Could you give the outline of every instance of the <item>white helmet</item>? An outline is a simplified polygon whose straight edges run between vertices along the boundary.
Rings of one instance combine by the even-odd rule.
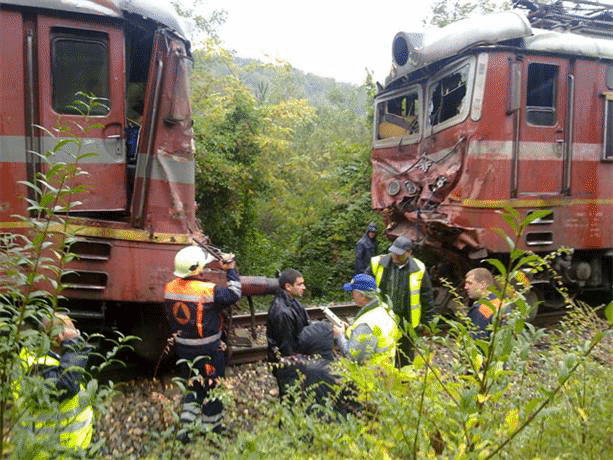
[[[174,261],[174,275],[181,278],[185,278],[199,273],[201,269],[214,260],[214,259],[210,254],[199,247],[195,246],[188,246],[177,252]]]

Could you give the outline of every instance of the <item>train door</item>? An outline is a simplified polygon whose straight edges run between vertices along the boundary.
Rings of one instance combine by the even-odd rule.
[[[565,154],[571,134],[567,124],[568,86],[568,61],[561,59],[526,56],[521,65],[521,91],[522,109],[519,122],[519,131],[516,135],[515,164],[516,181],[514,193],[515,197],[534,195],[541,197],[558,196],[564,193]]]
[[[38,16],[37,21],[37,60],[40,125],[46,129],[40,133],[42,153],[50,151],[62,140],[69,140],[52,159],[51,164],[61,161],[74,162],[76,155],[91,153],[89,157],[80,160],[79,165],[87,174],[71,179],[71,186],[84,185],[85,191],[72,198],[81,204],[74,210],[83,214],[105,212],[109,217],[116,213],[124,213],[127,208],[126,159],[124,139],[125,117],[124,48],[121,27],[101,21],[95,23],[54,17]],[[92,104],[84,94],[92,95],[96,98]]]
[[[138,141],[134,189],[131,205],[133,224],[138,227],[144,227],[148,213],[156,215],[154,219],[159,228],[169,228],[179,226],[180,231],[185,231],[184,226],[193,221],[194,211],[194,159],[189,82],[191,77],[192,60],[188,55],[185,43],[165,30],[157,30],[154,35],[144,99],[144,107],[141,130]]]

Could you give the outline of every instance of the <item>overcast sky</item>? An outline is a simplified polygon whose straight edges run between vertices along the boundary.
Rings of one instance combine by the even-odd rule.
[[[383,82],[389,72],[391,64],[391,44],[396,33],[400,31],[418,31],[422,29],[422,20],[428,13],[429,0],[377,0],[365,2],[344,0],[311,0],[299,2],[288,0],[208,0],[204,3],[209,10],[222,9],[227,11],[227,21],[218,30],[224,47],[235,51],[238,56],[262,59],[266,56],[287,61],[294,67],[303,71],[349,83],[362,84],[366,77],[366,68],[374,72],[375,80]]]

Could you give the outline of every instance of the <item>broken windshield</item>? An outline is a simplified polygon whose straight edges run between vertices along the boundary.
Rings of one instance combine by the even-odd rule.
[[[469,61],[463,65],[455,69],[436,80],[430,85],[429,100],[429,107],[428,120],[431,127],[435,127],[460,115],[462,119],[466,115],[468,107],[468,77],[470,68]]]
[[[377,140],[392,138],[406,137],[410,137],[419,133],[420,125],[419,121],[420,117],[420,99],[417,87],[412,87],[401,94],[390,97],[377,103]]]

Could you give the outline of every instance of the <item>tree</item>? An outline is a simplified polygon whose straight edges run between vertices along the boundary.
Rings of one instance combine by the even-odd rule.
[[[188,37],[192,42],[198,39],[202,39],[205,35],[218,44],[217,28],[221,25],[225,23],[227,17],[227,13],[224,9],[218,10],[213,10],[208,18],[196,12],[204,10],[205,0],[171,0],[171,3],[174,7],[177,13],[181,16],[190,19],[194,26],[195,37]]]
[[[456,0],[451,1],[447,0],[435,0],[430,7],[430,12],[423,22],[425,26],[443,27],[449,24],[472,15],[503,10],[511,8],[509,0],[476,0],[472,1]]]

